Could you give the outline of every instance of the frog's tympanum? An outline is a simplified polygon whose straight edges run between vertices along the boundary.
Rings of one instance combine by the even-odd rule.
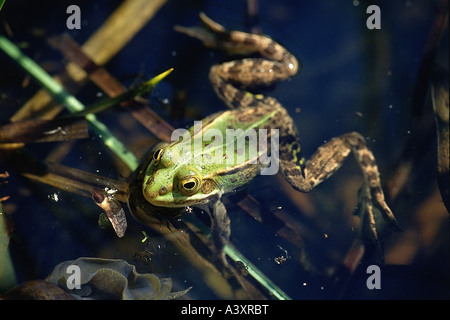
[[[208,47],[223,49],[230,53],[249,54],[260,54],[260,58],[247,58],[211,66],[209,77],[216,93],[228,106],[229,110],[208,116],[188,131],[190,139],[178,139],[170,144],[154,151],[148,167],[143,170],[142,192],[146,200],[153,206],[171,208],[205,204],[212,219],[212,234],[222,262],[226,264],[224,249],[230,235],[230,221],[221,199],[223,195],[248,183],[270,163],[261,159],[269,154],[278,160],[279,171],[294,188],[301,192],[308,192],[335,173],[341,166],[349,154],[353,153],[363,173],[363,185],[360,192],[358,208],[363,236],[369,239],[379,248],[386,229],[394,229],[398,227],[394,216],[385,201],[379,176],[379,171],[372,153],[367,147],[364,138],[358,133],[352,132],[333,138],[319,148],[307,161],[302,157],[297,128],[285,108],[274,98],[248,92],[246,87],[266,85],[289,78],[297,73],[299,66],[297,59],[282,46],[267,36],[251,34],[238,31],[229,31],[201,13],[202,27],[186,28],[177,26],[176,30],[200,39]],[[230,143],[226,135],[234,132],[234,140],[245,144],[236,148],[234,155],[226,151]],[[259,144],[256,153],[243,150],[251,147],[253,142]],[[246,135],[250,136],[250,132],[256,132],[257,139],[239,139]],[[244,160],[238,161],[238,154],[245,153]],[[276,150],[272,143],[277,143]]]

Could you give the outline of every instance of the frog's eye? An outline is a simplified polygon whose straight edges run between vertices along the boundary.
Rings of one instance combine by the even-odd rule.
[[[161,148],[157,150],[153,153],[153,164],[156,165],[158,164],[164,153],[164,149],[162,148]]]
[[[182,194],[188,196],[192,195],[196,193],[200,184],[199,179],[193,176],[190,176],[183,179],[179,182],[178,188],[181,193]]]

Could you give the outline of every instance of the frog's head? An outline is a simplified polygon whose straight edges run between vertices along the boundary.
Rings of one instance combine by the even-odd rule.
[[[169,207],[180,207],[204,203],[208,202],[211,198],[216,196],[219,191],[217,187],[217,183],[211,178],[205,178],[204,173],[200,167],[193,165],[187,160],[178,158],[175,160],[170,148],[160,148],[153,153],[153,158],[145,174],[142,187],[144,197],[150,203],[156,206]]]

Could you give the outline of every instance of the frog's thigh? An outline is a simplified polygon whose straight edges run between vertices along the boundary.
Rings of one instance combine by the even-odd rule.
[[[371,188],[371,191],[376,193],[377,189],[381,192],[379,174],[375,159],[371,151],[367,147],[364,139],[358,132],[352,132],[332,139],[330,141],[319,147],[306,164],[303,171],[303,176],[296,166],[288,163],[281,160],[281,163],[285,177],[294,187],[303,192],[309,191],[335,173],[342,165],[352,150],[363,172],[365,180]]]
[[[305,170],[305,174],[309,180],[313,181],[315,185],[325,180],[337,171],[341,166],[348,155],[353,151],[355,157],[368,181],[370,186],[375,186],[379,184],[378,169],[373,154],[366,146],[364,138],[358,132],[353,132],[331,139],[330,141],[318,148],[306,165]]]

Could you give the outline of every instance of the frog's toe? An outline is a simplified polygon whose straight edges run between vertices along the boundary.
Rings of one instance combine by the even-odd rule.
[[[362,239],[366,240],[375,245],[379,254],[382,259],[384,254],[383,247],[383,243],[391,233],[402,230],[395,218],[392,212],[386,203],[383,194],[372,190],[364,184],[359,193],[359,201],[354,213],[360,217],[360,234]]]
[[[224,270],[228,269],[230,266],[226,257],[224,250],[221,250],[223,251],[217,253],[215,257],[216,263],[217,261],[217,267],[218,265],[219,269]]]
[[[220,48],[224,46],[224,42],[230,42],[228,38],[229,31],[227,30],[221,25],[217,23],[208,17],[204,13],[200,13],[200,18],[202,23],[200,26],[188,27],[181,26],[177,25],[174,26],[175,31],[182,33],[194,38],[201,40],[206,47],[215,48]]]

